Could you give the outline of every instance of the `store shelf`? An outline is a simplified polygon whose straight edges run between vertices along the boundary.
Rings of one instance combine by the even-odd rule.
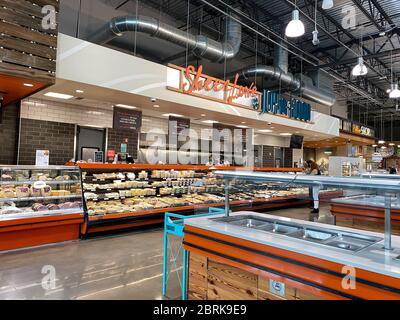
[[[70,209],[60,209],[56,210],[40,211],[25,211],[20,213],[10,214],[4,214],[0,215],[0,221],[6,220],[21,219],[47,216],[54,215],[60,215],[77,214],[82,213],[83,209],[81,208],[72,208]]]
[[[81,199],[82,197],[80,194],[78,195],[58,196],[46,196],[36,197],[10,198],[0,198],[0,202],[14,202],[33,201],[41,201],[46,200],[44,201],[59,200],[77,199]]]
[[[0,181],[0,185],[32,185],[37,182],[40,182],[40,180],[26,180],[24,181]],[[63,185],[74,184],[79,184],[82,182],[79,180],[69,180],[57,181],[53,180],[49,181],[45,180],[46,181],[42,181],[48,185],[58,185],[65,184]]]
[[[132,212],[116,213],[107,214],[103,215],[97,215],[89,216],[89,221],[93,221],[106,220],[120,218],[136,216],[143,216],[158,213],[172,212],[181,211],[186,211],[190,210],[203,209],[210,207],[220,207],[225,205],[222,201],[217,203],[210,203],[194,205],[180,206],[178,207],[160,208],[148,210]],[[293,196],[291,197],[280,197],[268,198],[264,199],[250,200],[230,201],[230,205],[249,205],[255,203],[264,203],[287,200],[292,200],[300,197]]]
[[[299,168],[282,168],[260,167],[247,167],[225,166],[215,166],[193,165],[173,165],[175,164],[167,165],[135,164],[113,164],[91,163],[66,163],[69,165],[75,165],[79,166],[82,170],[196,170],[200,171],[221,170],[245,170],[271,172],[303,172],[303,169]]]

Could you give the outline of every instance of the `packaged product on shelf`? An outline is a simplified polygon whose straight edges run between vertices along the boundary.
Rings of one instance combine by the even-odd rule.
[[[16,192],[16,196],[19,198],[24,198],[29,197],[30,193],[29,187],[25,186],[20,186],[15,188]]]
[[[30,196],[33,197],[40,197],[41,195],[41,190],[40,188],[36,188],[32,186],[30,189]]]
[[[43,197],[47,197],[51,195],[52,188],[49,186],[47,185],[42,188],[41,189],[41,196]]]

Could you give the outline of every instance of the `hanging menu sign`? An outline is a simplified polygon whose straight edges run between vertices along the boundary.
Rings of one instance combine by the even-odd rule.
[[[142,112],[123,108],[114,107],[114,111],[113,126],[114,129],[123,130],[134,130],[139,131],[141,127],[142,123]]]
[[[190,120],[189,118],[185,118],[179,117],[170,116],[169,119],[169,132],[175,132],[179,135],[182,131],[186,129],[190,129]]]

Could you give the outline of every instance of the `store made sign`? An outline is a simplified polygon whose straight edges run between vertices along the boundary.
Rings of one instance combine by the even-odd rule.
[[[262,96],[262,101],[261,108],[255,108],[261,113],[272,113],[276,115],[283,115],[289,118],[306,122],[311,121],[311,105],[303,101],[296,99],[291,98],[289,100],[283,97],[278,91],[274,91],[264,90]]]
[[[234,106],[252,109],[255,102],[261,101],[261,93],[257,91],[257,88],[253,82],[250,86],[238,85],[239,74],[236,75],[233,81],[229,80],[224,80],[216,78],[203,74],[203,66],[199,66],[197,70],[194,66],[190,66],[184,68],[170,64],[168,70],[167,89],[199,97],[218,102],[229,104]]]
[[[233,80],[224,80],[216,78],[203,74],[203,66],[199,66],[198,70],[193,66],[189,66],[185,68],[173,65],[169,65],[168,71],[167,88],[174,91],[199,97],[239,107],[255,110],[261,114],[268,113],[282,116],[301,121],[311,121],[311,106],[305,102],[295,99],[286,100],[279,92],[265,90],[261,94],[253,82],[248,86],[239,85],[238,82],[240,75],[236,74]]]

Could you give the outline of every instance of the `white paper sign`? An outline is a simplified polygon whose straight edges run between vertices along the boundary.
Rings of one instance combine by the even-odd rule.
[[[38,166],[48,166],[49,164],[49,150],[36,150],[36,160],[35,165]]]

